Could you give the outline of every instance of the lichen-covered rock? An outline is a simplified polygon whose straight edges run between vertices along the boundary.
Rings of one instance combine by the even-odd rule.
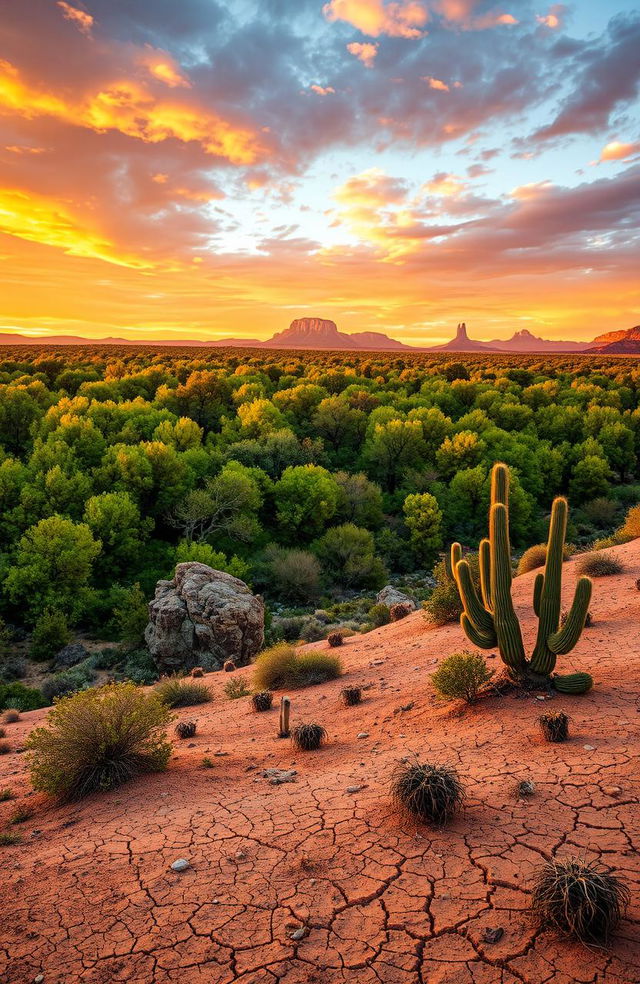
[[[410,606],[409,612],[416,610],[415,602],[407,595],[392,585],[388,584],[378,594],[376,599],[378,604],[386,604],[390,609],[394,606],[400,604],[406,604]]]
[[[209,661],[222,666],[229,658],[237,665],[246,665],[262,647],[264,638],[264,605],[261,598],[253,594],[242,580],[198,562],[177,564],[174,579],[170,581],[158,580],[154,599],[149,606],[149,623],[145,632],[145,640],[161,674],[189,671],[201,663],[203,654],[209,654]]]

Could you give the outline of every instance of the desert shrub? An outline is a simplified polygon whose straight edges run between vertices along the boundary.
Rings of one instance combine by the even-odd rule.
[[[296,641],[302,637],[302,627],[305,620],[305,616],[286,616],[274,618],[272,624],[272,632],[273,636],[279,639],[283,639],[288,642],[292,642]]]
[[[368,620],[372,627],[380,627],[389,623],[390,621],[390,611],[388,605],[381,603],[377,603],[370,608],[368,614]]]
[[[307,642],[313,642],[322,640],[325,635],[326,627],[319,620],[312,616],[310,616],[302,620],[300,628],[300,638]]]
[[[390,618],[391,622],[396,622],[412,613],[413,607],[411,603],[407,602],[401,602],[393,605],[390,609]]]
[[[32,784],[36,790],[65,799],[76,799],[97,791],[110,789],[143,773],[166,769],[172,747],[167,740],[166,728],[171,719],[168,707],[154,695],[147,696],[132,684],[124,682],[79,692],[71,696],[60,699],[49,713],[45,726],[35,729],[27,740]]]
[[[539,716],[538,721],[542,732],[546,740],[550,742],[557,743],[567,740],[569,733],[569,717],[565,712],[561,711],[545,712]]]
[[[284,643],[278,643],[258,655],[254,665],[254,684],[261,689],[281,689],[302,687],[319,683],[338,677],[342,671],[341,661],[338,656],[322,651],[310,651],[297,653],[294,647]]]
[[[11,800],[15,798],[15,793],[9,788],[0,789],[0,802],[6,802]]]
[[[579,574],[594,577],[601,577],[619,574],[623,572],[624,566],[614,555],[605,551],[601,552],[596,551],[585,555],[578,559],[576,567]]]
[[[361,703],[362,699],[362,693],[361,688],[353,686],[343,688],[340,695],[343,703],[346,706],[355,706]]]
[[[158,678],[158,673],[156,665],[149,651],[145,650],[139,650],[129,651],[122,670],[123,676],[138,685],[149,685],[155,682]]]
[[[52,659],[58,651],[70,642],[72,637],[65,614],[59,611],[47,608],[38,619],[34,627],[31,638],[30,649],[31,658],[38,661],[46,661]]]
[[[235,678],[228,681],[223,688],[227,699],[234,700],[248,696],[252,693],[246,682],[243,678]]]
[[[327,736],[326,730],[321,725],[310,723],[308,724],[302,724],[294,728],[291,735],[293,744],[301,750],[305,751],[318,750]]]
[[[615,534],[617,542],[625,542],[640,537],[640,505],[634,505],[627,512],[624,522],[620,528]]]
[[[344,639],[343,634],[338,631],[333,631],[328,634],[327,640],[329,647],[333,648],[338,647],[343,645]]]
[[[196,732],[196,724],[193,722],[180,722],[175,726],[175,731],[179,738],[186,739],[193,737]]]
[[[14,709],[20,711],[28,711],[38,709],[44,707],[47,703],[40,690],[28,687],[18,682],[14,682],[6,684],[0,684],[0,709]]]
[[[34,811],[30,808],[26,806],[18,806],[12,813],[9,818],[9,824],[16,825],[26,822],[34,816]]]
[[[19,833],[11,831],[2,831],[0,834],[0,846],[13,846],[22,843],[22,837]]]
[[[24,678],[27,672],[28,666],[27,660],[22,657],[13,655],[9,655],[0,660],[0,677],[3,681],[10,682]]]
[[[429,621],[436,626],[439,626],[458,621],[463,610],[458,590],[454,580],[447,571],[447,565],[441,561],[434,568],[433,573],[436,580],[436,584],[427,600],[423,602],[423,608]],[[476,590],[480,591],[478,564],[477,554],[466,554],[465,559],[469,562],[472,577]]]
[[[539,543],[528,548],[522,555],[518,564],[517,574],[520,575],[545,566],[546,560],[546,553],[547,547],[546,543]],[[565,543],[563,546],[563,559],[566,560],[570,557],[573,551],[570,545]]]
[[[292,602],[311,603],[319,597],[320,591],[321,568],[320,563],[315,555],[307,551],[298,549],[286,549],[273,545],[265,550],[265,562],[270,575],[271,584],[277,596]]]
[[[252,695],[252,703],[253,707],[256,712],[266,712],[272,708],[273,700],[273,694],[267,690],[263,690]]]
[[[540,928],[551,928],[588,944],[605,944],[619,922],[630,900],[630,892],[626,885],[608,869],[602,867],[596,863],[587,863],[578,859],[568,858],[548,861],[536,875],[532,896],[531,907],[534,918]]]
[[[57,698],[85,689],[94,680],[94,672],[88,665],[82,665],[52,675],[45,679],[41,685],[42,694],[48,703],[52,703]]]
[[[461,807],[464,797],[464,791],[456,770],[452,767],[416,763],[412,764],[400,763],[393,774],[391,790],[392,799],[397,808],[405,810],[421,821],[439,826],[449,821]]]
[[[2,716],[2,719],[5,724],[15,723],[20,720],[20,714],[18,710],[14,708],[10,708],[5,711]]]
[[[7,740],[3,739],[0,739],[0,755],[8,754],[11,753],[12,749],[11,743]]]
[[[467,651],[462,651],[446,657],[432,676],[432,683],[438,694],[443,697],[455,699],[463,699],[470,704],[476,700],[480,691],[489,681],[493,675],[493,671],[489,669],[484,658],[478,654]]]
[[[614,500],[602,497],[599,497],[588,502],[583,505],[582,509],[587,519],[595,526],[599,528],[603,528],[611,525],[615,520],[618,513],[619,506]]]
[[[211,701],[211,693],[206,685],[178,675],[163,678],[154,688],[154,694],[169,708],[187,707]]]

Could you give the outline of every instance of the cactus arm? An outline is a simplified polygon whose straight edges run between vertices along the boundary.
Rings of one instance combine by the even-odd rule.
[[[444,558],[445,570],[448,577],[455,581],[455,572],[457,565],[462,558],[462,549],[460,543],[456,542],[451,545],[449,557],[445,552]]]
[[[489,636],[494,634],[494,621],[491,615],[483,606],[477,594],[468,562],[463,560],[458,563],[455,569],[456,583],[467,617],[480,632]]]
[[[556,655],[548,646],[548,640],[558,632],[560,615],[563,554],[567,521],[567,500],[560,497],[555,499],[552,506],[544,572],[544,584],[539,603],[540,611],[536,643],[530,665],[535,673],[548,676],[555,667]]]
[[[540,617],[540,607],[542,595],[544,587],[544,574],[540,571],[536,576],[534,580],[533,605],[534,612],[536,616]]]
[[[579,695],[589,692],[593,686],[593,680],[589,673],[583,672],[577,672],[572,674],[562,675],[557,674],[553,676],[552,680],[554,687],[559,693]]]
[[[520,625],[514,609],[511,594],[512,575],[508,525],[508,515],[507,506],[502,503],[496,503],[490,508],[491,573],[491,594],[495,629],[502,660],[516,674],[521,674],[527,669]]]
[[[498,504],[502,504],[508,506],[509,478],[509,469],[504,463],[496,463],[492,469],[491,480],[491,505]]]
[[[491,548],[490,541],[486,538],[480,541],[479,550],[479,567],[481,591],[483,603],[485,608],[488,612],[492,612],[493,608],[491,600],[490,573],[490,566]]]
[[[483,649],[489,649],[496,647],[497,639],[495,633],[485,633],[476,628],[466,614],[463,612],[460,619],[460,623],[467,637],[474,646]]]
[[[577,583],[572,606],[562,628],[557,632],[551,635],[547,641],[548,648],[556,655],[563,655],[571,651],[577,643],[583,629],[588,610],[592,592],[592,580],[587,577],[581,577]]]

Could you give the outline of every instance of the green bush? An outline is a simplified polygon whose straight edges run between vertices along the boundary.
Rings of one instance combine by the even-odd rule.
[[[76,799],[97,791],[110,789],[143,773],[164,770],[168,762],[172,747],[167,739],[166,728],[172,718],[167,706],[154,696],[147,696],[130,683],[118,683],[82,692],[60,699],[49,713],[45,726],[35,729],[26,741],[32,784],[36,790],[65,799]]]
[[[614,554],[602,551],[590,553],[579,558],[576,564],[576,568],[579,574],[594,577],[601,577],[619,574],[624,571],[624,565],[616,558]]]
[[[444,659],[431,678],[434,687],[440,696],[452,699],[463,699],[470,704],[475,702],[482,687],[486,685],[494,674],[487,666],[485,660],[481,655],[467,651],[450,654]]]
[[[254,684],[258,690],[293,689],[320,683],[339,677],[342,672],[342,665],[338,656],[325,651],[313,650],[297,653],[294,647],[285,643],[278,643],[258,655],[254,665]]]
[[[539,543],[527,549],[523,554],[518,564],[517,570],[517,574],[520,575],[542,567],[546,564],[546,543]],[[566,560],[572,555],[573,551],[570,545],[565,543],[563,549],[563,559]]]
[[[246,682],[243,678],[231,678],[225,685],[223,689],[227,699],[233,700],[245,697],[250,696],[251,691]]]
[[[85,689],[93,680],[95,676],[92,668],[85,664],[71,668],[52,675],[45,679],[41,686],[42,693],[49,705],[57,698]]]
[[[65,614],[60,611],[50,609],[46,609],[36,622],[31,638],[30,651],[31,658],[38,661],[46,661],[52,659],[60,649],[67,645],[71,640],[72,634],[69,628]]]
[[[148,602],[138,582],[130,588],[125,590],[118,605],[114,609],[114,620],[118,634],[124,648],[133,649],[140,649],[144,644],[144,632],[149,621]]]
[[[149,685],[155,682],[158,678],[158,671],[155,662],[147,650],[135,650],[127,653],[127,658],[122,670],[124,677],[139,685]]]
[[[47,701],[43,696],[40,690],[28,687],[18,682],[0,684],[0,710],[16,708],[19,711],[28,711],[38,709],[47,705]]]
[[[428,598],[424,601],[422,606],[429,621],[435,626],[439,626],[458,621],[463,609],[458,590],[454,580],[449,574],[445,564],[442,560],[434,568],[433,573],[436,580],[436,585]],[[477,555],[469,553],[464,557],[469,563],[473,580],[477,591],[480,590],[479,580],[478,559]]]
[[[390,608],[385,604],[381,603],[377,603],[370,608],[368,614],[368,620],[372,627],[380,627],[389,623],[390,621]]]
[[[208,687],[203,683],[199,683],[194,680],[177,675],[162,679],[154,688],[154,692],[161,701],[170,708],[185,707],[209,702],[212,698]]]

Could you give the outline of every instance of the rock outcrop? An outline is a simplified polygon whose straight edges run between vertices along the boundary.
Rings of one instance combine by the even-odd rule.
[[[253,594],[242,580],[198,562],[177,564],[174,579],[170,581],[162,580],[157,583],[155,597],[149,606],[149,623],[145,632],[146,642],[160,672],[164,674],[187,671],[206,661],[211,667],[222,666],[226,660],[232,660],[237,665],[246,665],[264,644],[264,604],[261,598]]]
[[[380,590],[377,596],[377,603],[386,605],[390,608],[400,604],[410,606],[410,611],[414,611],[416,608],[415,602],[407,595],[390,584]]]

